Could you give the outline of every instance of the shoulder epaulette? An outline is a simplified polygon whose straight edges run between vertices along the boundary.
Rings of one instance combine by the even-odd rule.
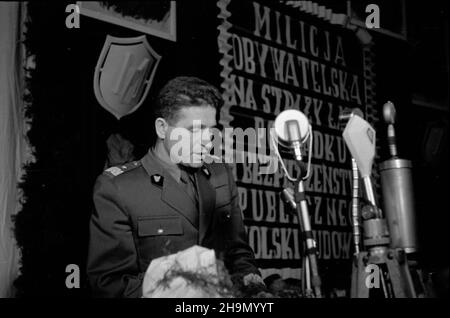
[[[127,171],[133,170],[135,168],[141,165],[141,162],[139,161],[135,161],[119,166],[114,166],[107,169],[103,172],[104,174],[109,176],[111,177],[115,177]]]

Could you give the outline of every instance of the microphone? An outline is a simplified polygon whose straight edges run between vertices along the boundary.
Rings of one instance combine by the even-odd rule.
[[[362,118],[364,118],[364,115],[360,108],[354,108],[352,109],[346,109],[342,111],[339,115],[339,121],[348,121],[351,117],[352,116],[356,115]]]
[[[293,149],[296,160],[301,161],[302,159],[301,145],[310,137],[310,132],[311,128],[308,119],[302,112],[293,109],[289,109],[282,112],[275,118],[274,126],[274,130],[277,138],[280,144],[286,148]]]
[[[370,179],[375,152],[376,133],[372,126],[365,120],[358,116],[351,116],[343,132],[343,138],[352,156],[355,160],[364,182],[367,196],[372,205],[376,205],[375,198]]]
[[[303,180],[307,179],[309,175],[312,155],[312,141],[313,143],[312,129],[307,117],[300,111],[292,109],[282,111],[275,119],[274,127],[271,131],[271,135],[275,150],[285,173],[289,180],[295,182],[296,191],[294,196],[291,189],[284,189],[281,194],[283,201],[287,202],[291,207],[296,209],[299,222],[300,231],[305,233],[303,239],[305,243],[306,258],[301,259],[307,259],[306,264],[310,265],[311,269],[311,278],[307,270],[304,272],[306,284],[309,290],[310,281],[314,287],[315,296],[321,299],[321,281],[318,272],[315,243],[311,228]],[[275,138],[283,146],[287,148],[294,149],[295,158],[300,169],[299,177],[293,178],[288,172],[278,151],[278,145],[275,145]],[[308,166],[305,170],[302,160],[301,145],[306,142],[309,137]]]
[[[289,120],[287,121],[286,122],[286,126],[288,139],[291,143],[294,150],[294,152],[296,160],[301,161],[302,157],[301,152],[301,138],[300,129],[297,121],[295,120]]]
[[[352,210],[353,232],[353,240],[356,254],[360,253],[361,243],[361,229],[359,214],[359,181],[358,168],[356,160],[352,157],[352,173],[353,179],[352,190]],[[365,118],[363,113],[360,108],[355,108],[351,109],[347,108],[339,114],[339,125],[343,126],[347,124],[353,116],[358,116],[361,118]]]
[[[392,102],[389,101],[384,104],[383,109],[383,114],[384,120],[388,125],[387,136],[390,153],[393,158],[397,157],[397,152],[396,141],[394,125],[395,123],[396,111],[394,106]]]
[[[289,205],[290,208],[295,211],[297,209],[297,205],[294,199],[294,191],[290,188],[286,188],[281,191],[280,196],[282,200],[285,204]]]
[[[387,134],[388,144],[391,157],[380,164],[381,187],[383,196],[383,209],[386,215],[389,227],[391,238],[391,247],[404,249],[406,253],[414,253],[418,248],[416,210],[415,211],[414,191],[412,173],[412,165],[411,161],[399,158],[397,154],[396,140],[394,126],[396,118],[396,111],[393,103],[389,101],[383,105],[383,115],[385,123],[388,125]]]

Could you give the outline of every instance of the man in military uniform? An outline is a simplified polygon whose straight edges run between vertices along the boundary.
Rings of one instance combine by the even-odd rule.
[[[231,170],[227,165],[220,163],[205,164],[204,159],[211,149],[210,129],[216,125],[216,111],[221,105],[221,98],[216,88],[202,80],[191,77],[178,77],[168,82],[159,94],[154,106],[156,141],[141,160],[107,169],[97,180],[93,196],[95,208],[90,225],[90,239],[88,259],[88,276],[94,297],[141,297],[143,278],[148,266],[153,259],[197,245],[214,249],[217,257],[223,260],[230,274],[246,282],[252,280],[262,284],[254,259],[254,253],[248,244],[238,201],[238,194]],[[189,152],[181,155],[171,152],[177,141],[170,137],[175,129],[185,131],[192,136],[200,129],[202,138],[198,140],[190,139]],[[192,124],[195,120],[202,124],[199,128]]]

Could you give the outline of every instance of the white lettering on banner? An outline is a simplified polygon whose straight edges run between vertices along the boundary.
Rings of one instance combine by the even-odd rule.
[[[250,109],[257,110],[257,105],[253,93],[253,82],[251,79],[247,79],[239,76],[232,75],[231,78],[234,82],[232,95],[230,101],[233,104],[241,107]]]
[[[261,259],[280,259],[285,260],[300,259],[300,255],[298,229],[292,228],[276,228],[261,226],[250,226],[246,228],[249,239],[249,243],[255,253],[255,257]]]
[[[236,118],[235,126],[248,127],[267,131],[272,128],[275,116],[286,109],[298,109],[306,115],[313,128],[312,138],[313,144],[310,176],[304,183],[313,233],[321,260],[349,259],[351,242],[351,188],[352,174],[349,154],[342,136],[342,128],[339,122],[339,114],[352,107],[363,107],[364,77],[362,70],[354,68],[354,58],[346,55],[354,48],[346,46],[349,42],[343,35],[346,31],[332,31],[332,27],[324,27],[319,23],[313,25],[309,19],[300,20],[256,2],[252,2],[244,6],[253,17],[241,22],[225,18],[227,33],[230,37],[227,43],[224,73],[224,98],[232,118]],[[244,160],[254,157],[257,151],[254,146],[267,148],[267,140],[247,137],[244,148],[230,140],[242,159],[234,170],[238,186],[239,202],[243,212],[250,244],[254,250],[257,259],[275,260],[264,266],[284,267],[295,266],[282,260],[299,260],[302,254],[296,211],[290,211],[280,198],[279,193],[283,188],[294,186],[284,177],[283,169],[276,169],[274,174],[259,174],[261,161]],[[283,159],[287,170],[295,179],[299,174],[298,165],[293,159]]]
[[[351,170],[336,167],[326,164],[311,164],[311,176],[304,181],[305,190],[308,192],[346,196],[351,194],[351,181],[352,179]],[[292,186],[283,175],[279,168],[275,174],[259,174],[258,171],[259,168],[257,164],[253,164],[246,161],[238,166],[240,171],[237,171],[237,181],[250,185],[260,185],[279,188],[284,188]],[[284,160],[286,168],[291,175],[296,176],[299,174],[298,165],[294,160]]]
[[[269,50],[269,46],[265,45],[260,45],[262,46],[256,46],[256,48],[258,59],[258,64],[260,68],[260,75],[263,77],[267,77],[265,70],[265,62],[267,58],[267,55]]]
[[[320,259],[349,259],[351,255],[350,254],[350,248],[352,240],[352,233],[348,232],[344,232],[321,230],[313,230],[313,236],[317,244],[319,254],[318,257]]]
[[[231,93],[229,99],[230,104],[244,108],[262,112],[273,115],[277,115],[282,111],[286,109],[296,109],[302,111],[308,118],[311,124],[334,129],[339,129],[339,114],[347,107],[317,98],[280,88],[269,84],[256,82],[250,79],[237,75],[232,74],[229,79],[233,82]],[[256,97],[261,99],[258,103]]]
[[[285,205],[278,193],[268,190],[260,190],[249,188],[238,187],[238,191],[242,210],[247,220],[259,222],[287,224],[293,225],[298,223],[296,211],[291,211],[289,206]],[[309,207],[312,225],[323,225],[330,226],[349,227],[351,219],[349,205],[347,200],[334,198],[323,197],[316,195],[308,195],[306,199]]]
[[[288,224],[298,224],[298,220],[296,214],[287,210],[287,206],[285,206],[278,193],[270,190],[259,190],[251,188],[245,188],[238,186],[238,191],[241,209],[249,220]]]
[[[245,227],[249,238],[249,244],[252,248],[257,259],[301,260],[299,234],[298,229],[292,228],[269,227],[263,226],[252,226]],[[347,232],[320,230],[313,230],[313,236],[316,242],[318,250],[318,259],[350,259],[350,248],[352,240],[352,234]]]
[[[304,181],[305,191],[309,192],[340,195],[345,196],[350,194],[351,184],[351,170],[339,168],[333,168],[332,166],[323,164],[311,164],[311,177]]]
[[[268,7],[264,6],[263,7],[264,12],[261,16],[260,9],[260,4],[256,2],[253,2],[254,8],[255,24],[255,28],[254,33],[257,37],[261,37],[261,36],[260,32],[262,28],[265,28],[265,33],[264,38],[267,40],[271,40],[270,33],[270,11],[271,11]]]
[[[233,57],[234,65],[237,70],[243,70],[248,73],[251,74],[255,73],[255,55],[253,42],[249,38],[243,37],[242,38],[236,35],[233,35]]]
[[[239,200],[239,204],[242,211],[244,211],[246,210],[248,206],[247,201],[248,203],[248,198],[246,189],[241,187],[237,187],[238,191]]]
[[[317,93],[337,98],[343,101],[356,103],[362,105],[360,94],[360,81],[358,75],[349,73],[342,69],[302,56],[298,56],[279,48],[269,46],[256,40],[252,40],[247,37],[234,34],[232,36],[233,58],[233,65],[236,70],[243,71],[249,74],[257,74],[262,77],[274,80],[278,82],[307,90],[312,90]],[[336,64],[345,66],[342,50],[342,41],[338,41],[336,60]]]
[[[287,15],[280,14],[280,12],[269,8],[256,2],[253,2],[254,16],[254,22],[253,35],[259,38],[263,37],[266,40],[273,41],[277,43],[302,52],[318,58],[322,58],[328,61],[333,61],[335,64],[346,67],[346,62],[344,56],[342,37],[338,35],[334,35],[330,36],[329,32],[317,28],[316,26],[294,19]],[[293,37],[292,29],[298,31],[297,38]],[[324,48],[318,45],[319,42],[324,43]],[[276,19],[276,23],[271,22]],[[330,56],[334,56],[333,60]]]

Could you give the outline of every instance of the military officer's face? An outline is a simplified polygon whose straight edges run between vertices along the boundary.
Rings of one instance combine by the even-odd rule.
[[[202,166],[206,155],[211,151],[212,144],[211,139],[211,128],[216,127],[216,109],[208,104],[203,106],[191,106],[181,108],[173,120],[169,122],[167,128],[164,139],[164,145],[173,162],[196,168]]]

